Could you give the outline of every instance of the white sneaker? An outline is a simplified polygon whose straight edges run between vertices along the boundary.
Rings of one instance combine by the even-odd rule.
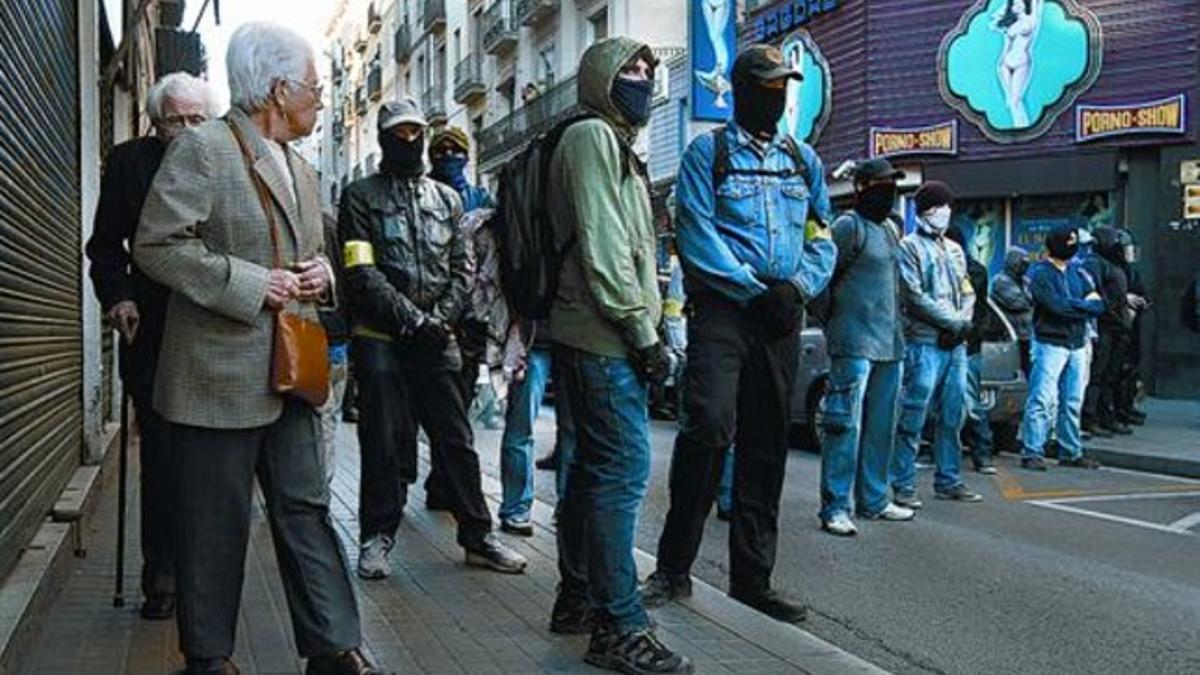
[[[827,520],[822,520],[822,529],[833,535],[847,537],[856,535],[858,531],[856,526],[847,514],[843,513],[839,513]]]
[[[391,568],[388,556],[394,544],[393,540],[385,535],[376,535],[361,546],[357,573],[361,578],[370,580],[387,578],[391,573]]]
[[[866,516],[872,520],[897,521],[908,521],[915,518],[915,510],[889,502],[887,506],[880,512]]]

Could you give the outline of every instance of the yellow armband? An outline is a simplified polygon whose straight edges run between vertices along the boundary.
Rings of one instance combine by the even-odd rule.
[[[373,266],[375,263],[373,247],[370,242],[358,240],[354,240],[345,242],[343,253],[344,268],[348,269],[359,266]]]

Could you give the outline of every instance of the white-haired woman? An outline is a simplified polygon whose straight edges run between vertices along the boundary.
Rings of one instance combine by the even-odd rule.
[[[277,393],[270,382],[275,313],[284,310],[315,322],[317,304],[331,295],[332,274],[324,257],[316,173],[287,144],[311,133],[322,101],[312,48],[296,33],[272,24],[242,25],[232,36],[226,56],[232,107],[226,117],[186,132],[174,142],[153,182],[135,242],[134,259],[150,276],[172,290],[154,392],[155,408],[169,421],[179,474],[178,630],[189,673],[238,673],[232,660],[251,510],[251,489],[256,475],[266,500],[299,653],[308,660],[308,675],[378,674],[360,653],[359,617],[343,553],[330,523],[313,406],[297,397]]]
[[[143,203],[171,140],[183,129],[200,124],[213,116],[212,93],[206,83],[186,73],[171,73],[154,84],[149,93],[149,111],[156,133],[116,145],[108,156],[92,233],[85,250],[91,263],[89,270],[100,305],[111,326],[121,332],[121,377],[134,403],[140,430],[140,475],[142,574],[142,616],[149,620],[167,620],[175,614],[174,542],[175,530],[171,506],[173,494],[167,423],[152,410],[151,391],[160,346],[169,290],[149,279],[131,260],[127,246],[133,241]]]

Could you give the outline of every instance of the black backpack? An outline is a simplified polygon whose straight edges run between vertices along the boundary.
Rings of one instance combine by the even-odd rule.
[[[502,290],[510,308],[520,317],[532,320],[548,318],[557,292],[560,271],[567,253],[575,241],[574,232],[558,231],[547,207],[547,193],[551,159],[564,131],[573,124],[596,115],[580,114],[569,118],[533,138],[519,154],[505,165],[499,178],[498,207],[491,223],[496,233],[500,260],[500,280]]]

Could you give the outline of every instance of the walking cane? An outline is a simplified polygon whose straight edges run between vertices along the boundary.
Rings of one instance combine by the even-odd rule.
[[[117,537],[115,591],[113,601],[113,607],[120,608],[125,606],[124,591],[124,578],[125,556],[127,487],[128,465],[129,425],[128,412],[129,406],[128,395],[122,387],[120,418],[119,478],[118,495],[118,526]]]

